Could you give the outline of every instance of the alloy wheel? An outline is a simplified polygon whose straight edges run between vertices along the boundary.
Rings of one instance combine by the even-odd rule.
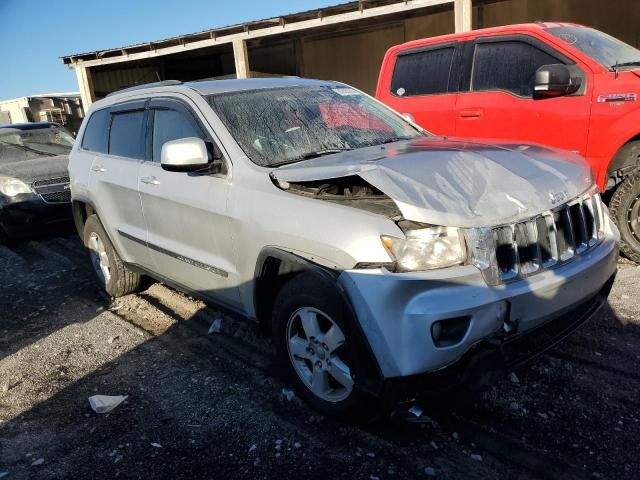
[[[88,246],[91,258],[91,262],[97,275],[102,281],[104,285],[107,285],[111,278],[111,272],[107,253],[103,242],[96,232],[92,232],[89,237]]]
[[[290,360],[297,374],[308,389],[321,399],[330,402],[338,402],[347,398],[354,388],[354,380],[349,366],[346,360],[345,336],[338,324],[327,314],[317,309],[309,307],[302,307],[295,311],[288,320],[287,329],[287,344]]]

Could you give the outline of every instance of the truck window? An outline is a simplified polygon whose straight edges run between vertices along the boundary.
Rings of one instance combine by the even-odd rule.
[[[107,153],[107,136],[109,116],[109,109],[101,109],[92,113],[85,129],[81,145],[83,149],[100,153]]]
[[[185,115],[178,111],[166,109],[156,109],[154,114],[153,139],[153,152],[152,157],[154,162],[160,162],[161,158],[161,150],[164,143],[182,138],[195,137],[205,139],[201,131],[192,120],[188,119]]]
[[[562,63],[560,60],[530,44],[520,41],[498,41],[500,42],[480,43],[476,45],[473,65],[471,91],[486,91],[501,90],[525,97],[531,97],[533,93],[536,70],[544,65]]]
[[[143,159],[145,152],[144,134],[145,126],[144,120],[145,112],[141,110],[113,114],[109,140],[109,154],[138,159]]]
[[[455,47],[446,47],[411,53],[402,53],[398,55],[395,65],[391,85],[391,94],[398,96],[410,96],[446,93],[450,91],[449,86]]]

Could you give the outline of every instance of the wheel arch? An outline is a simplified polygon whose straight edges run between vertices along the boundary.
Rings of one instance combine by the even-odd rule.
[[[91,201],[82,197],[74,197],[72,200],[72,212],[74,224],[77,232],[81,239],[84,241],[84,226],[88,218],[92,215],[97,213],[95,207]]]
[[[332,284],[345,303],[354,320],[353,325],[348,326],[348,333],[356,341],[357,362],[363,366],[361,388],[366,391],[376,396],[381,396],[385,387],[384,376],[373,351],[359,322],[354,306],[349,297],[338,281],[341,272],[318,264],[310,260],[285,250],[274,247],[268,247],[263,249],[257,259],[255,273],[254,304],[256,317],[265,335],[272,336],[272,312],[276,296],[282,287],[290,280],[298,274],[309,273],[315,276],[320,280]]]

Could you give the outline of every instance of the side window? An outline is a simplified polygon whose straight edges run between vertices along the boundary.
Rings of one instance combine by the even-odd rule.
[[[196,137],[205,139],[200,129],[194,121],[181,112],[175,110],[163,109],[154,109],[153,136],[153,152],[152,157],[154,162],[160,162],[161,158],[161,151],[162,147],[166,142],[178,139],[190,137]]]
[[[472,76],[471,91],[478,91],[504,90],[519,96],[531,97],[534,89],[535,73],[539,67],[544,65],[562,63],[560,60],[532,45],[521,41],[499,41],[501,42],[482,43],[476,44]]]
[[[449,86],[455,50],[454,46],[418,52],[401,54],[397,57],[391,84],[391,93],[397,96],[410,96],[446,93],[454,89]]]
[[[109,115],[109,109],[103,109],[93,112],[88,120],[83,136],[81,146],[83,149],[100,153],[107,153],[107,139]]]
[[[144,139],[145,125],[144,121],[145,113],[143,110],[139,110],[112,114],[112,120],[109,138],[109,154],[138,159],[143,159],[145,155],[145,143]]]

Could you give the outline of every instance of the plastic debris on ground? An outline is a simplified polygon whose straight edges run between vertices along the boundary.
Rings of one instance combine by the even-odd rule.
[[[212,323],[208,331],[209,336],[210,335],[216,333],[221,333],[222,329],[222,319],[220,318],[216,318]]]
[[[34,466],[38,466],[43,464],[44,462],[44,458],[39,458],[33,462],[32,463],[31,465]]]
[[[9,473],[8,471],[7,471],[0,471],[0,478],[2,478],[10,474]]]
[[[158,443],[154,443],[156,442],[150,444],[150,445],[155,448],[162,448],[162,445]]]
[[[95,413],[102,414],[107,413],[113,410],[125,400],[126,400],[127,396],[116,396],[98,395],[94,395],[88,399],[91,407]]]
[[[283,388],[282,391],[283,396],[289,401],[291,401],[294,399],[295,395],[295,394],[291,389]]]

